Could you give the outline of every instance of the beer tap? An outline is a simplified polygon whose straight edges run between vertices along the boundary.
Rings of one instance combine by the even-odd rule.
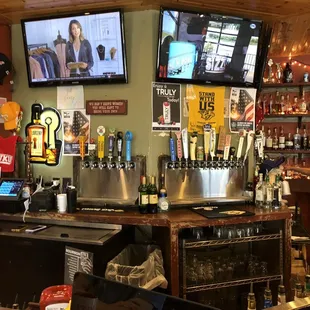
[[[234,168],[235,163],[234,162],[235,155],[236,151],[236,148],[234,147],[230,147],[229,156],[229,160],[230,160],[229,164],[230,168]]]
[[[194,168],[195,168],[196,154],[197,142],[198,136],[197,132],[193,132],[190,137],[190,158],[192,162],[193,163],[195,164],[191,167]]]
[[[109,161],[108,165],[109,171],[111,168],[115,168],[116,166],[115,162],[112,163],[113,156],[114,152],[115,134],[115,128],[111,128],[109,129],[108,142],[108,157]]]
[[[211,126],[210,124],[206,124],[203,126],[204,134],[204,149],[205,161],[209,161],[208,160],[210,145],[210,140],[211,130]]]
[[[253,132],[255,131],[249,131],[247,134],[247,142],[246,151],[244,157],[243,164],[245,164],[245,162],[248,156],[248,154],[253,142],[255,133]]]
[[[123,141],[123,132],[119,131],[118,133],[117,131],[117,145],[118,161],[118,166],[119,170],[124,168],[125,167],[125,163],[121,162],[122,157]]]
[[[225,139],[224,156],[223,155],[224,163],[224,168],[228,168],[229,166],[229,161],[228,163],[229,157],[230,148],[231,142],[231,135],[226,135]]]
[[[242,153],[244,141],[246,135],[246,131],[242,129],[239,132],[239,140],[237,152],[236,158],[237,156],[237,167],[241,166],[240,165],[240,163],[239,163]]]
[[[131,145],[133,137],[133,135],[131,131],[127,131],[125,134],[126,146],[126,157],[127,165],[128,169],[133,169],[135,166],[134,162],[131,161]]]
[[[170,155],[172,163],[172,168],[175,169],[176,155],[175,149],[175,145],[174,140],[172,136],[172,132],[170,131],[169,145],[170,151]]]
[[[188,149],[188,132],[187,128],[184,128],[182,131],[182,136],[183,150],[185,162],[185,169],[188,169],[189,165],[188,160],[189,156]]]
[[[79,142],[80,154],[82,161],[82,169],[90,167],[88,162],[85,162],[85,144],[86,138],[84,129],[83,131],[82,129],[78,138]]]
[[[175,133],[177,140],[177,155],[179,163],[178,164],[178,168],[181,169],[182,167],[182,159],[183,155],[182,150],[182,141],[181,139],[182,135],[181,131],[179,131]]]
[[[99,161],[99,169],[107,168],[106,167],[106,162],[104,166],[103,160],[104,158],[105,137],[105,127],[103,126],[99,126],[97,129],[98,138],[97,142],[98,146],[98,156],[97,154]]]
[[[216,165],[216,163],[214,162],[216,147],[216,133],[215,128],[211,128],[210,141],[210,154],[212,162],[211,164],[211,168],[217,168]]]

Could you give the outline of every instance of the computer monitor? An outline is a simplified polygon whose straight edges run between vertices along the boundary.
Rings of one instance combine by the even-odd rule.
[[[152,310],[202,310],[207,309],[220,310],[220,309],[192,302],[152,291],[150,291],[117,282],[112,281],[102,278],[82,273],[76,273],[74,279],[72,297],[71,310],[115,310],[119,309]]]

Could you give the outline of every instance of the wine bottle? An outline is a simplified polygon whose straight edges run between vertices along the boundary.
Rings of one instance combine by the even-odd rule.
[[[158,192],[155,181],[155,177],[153,175],[151,178],[151,183],[148,189],[148,213],[154,214],[157,213],[158,196]]]
[[[141,183],[138,190],[139,192],[139,212],[142,214],[146,214],[148,211],[148,192],[146,182],[146,178],[147,177],[143,176],[142,177]]]

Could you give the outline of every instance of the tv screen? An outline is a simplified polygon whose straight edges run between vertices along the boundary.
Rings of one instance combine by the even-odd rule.
[[[157,81],[177,82],[182,83],[206,84],[211,83],[225,85],[232,85],[253,86],[258,78],[257,70],[257,60],[258,46],[262,25],[262,21],[249,20],[233,17],[223,16],[212,14],[204,14],[192,13],[166,9],[161,9],[157,72]]]
[[[127,83],[127,76],[123,24],[123,16],[120,10],[115,11],[92,13],[40,19],[22,20],[22,26],[29,84],[30,87],[84,84]]]

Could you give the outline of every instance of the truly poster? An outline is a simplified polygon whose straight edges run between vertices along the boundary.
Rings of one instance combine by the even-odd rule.
[[[205,124],[209,124],[213,127],[215,127],[217,134],[219,130],[219,127],[224,125],[224,103],[225,87],[210,87],[193,85],[189,85],[186,90],[186,96],[189,101],[189,113],[188,132],[196,132],[199,134],[203,134],[203,127]]]
[[[181,84],[165,83],[161,83],[153,82],[152,85],[152,131],[181,131]]]
[[[230,131],[238,133],[240,129],[249,130],[255,130],[255,107],[256,89],[252,88],[237,88],[233,87],[231,90],[229,106],[229,121]]]
[[[86,114],[86,109],[79,110],[61,110],[62,115],[63,131],[63,140],[64,144],[63,153],[64,156],[80,156],[79,137],[80,135],[84,135],[85,137],[86,150],[85,155],[88,155],[88,150],[87,146],[89,142],[90,137],[89,132],[90,134],[90,116]]]

